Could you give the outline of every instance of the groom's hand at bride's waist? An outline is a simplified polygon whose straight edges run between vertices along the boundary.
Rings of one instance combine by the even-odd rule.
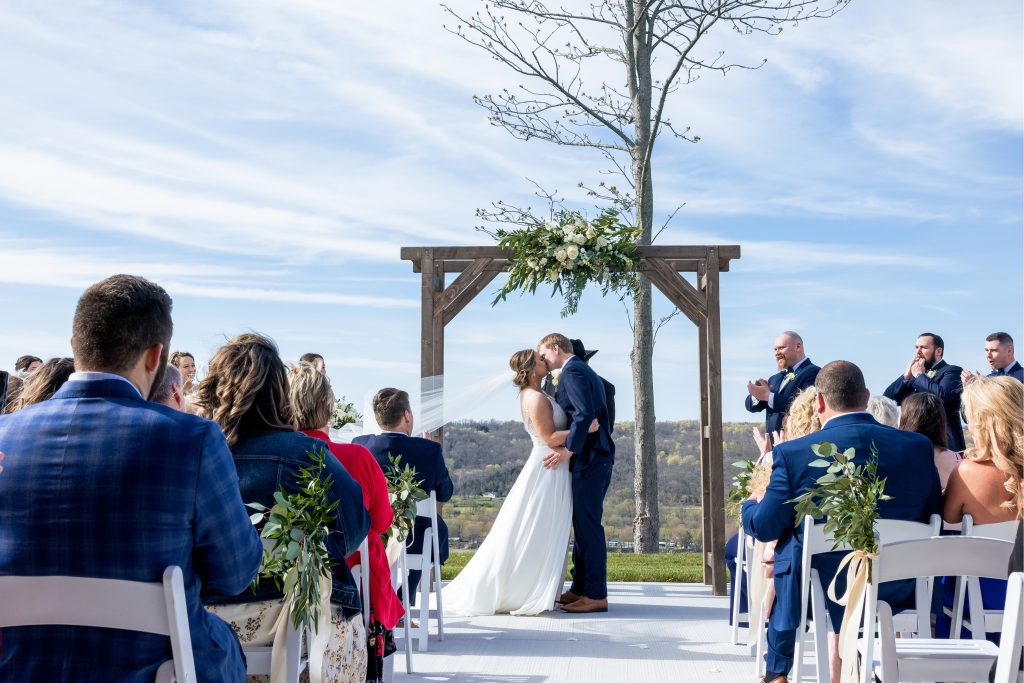
[[[554,469],[560,466],[564,462],[570,459],[572,453],[562,446],[554,450],[544,458],[544,467],[550,469]]]

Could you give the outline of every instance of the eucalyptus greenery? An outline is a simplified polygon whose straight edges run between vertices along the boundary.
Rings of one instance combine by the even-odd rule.
[[[740,521],[742,505],[749,498],[751,493],[749,484],[756,467],[756,459],[737,461],[732,466],[740,470],[732,479],[726,500],[725,511],[727,517]]]
[[[874,531],[878,516],[877,503],[892,498],[884,493],[885,480],[877,477],[878,451],[872,441],[871,454],[866,464],[861,466],[854,462],[855,450],[851,448],[841,451],[834,443],[822,442],[811,447],[812,452],[819,457],[809,463],[811,467],[826,468],[826,473],[817,479],[817,485],[791,501],[796,503],[796,523],[801,525],[804,515],[810,515],[816,520],[826,517],[824,532],[832,534],[834,550],[843,545],[873,554],[879,552]]]
[[[641,265],[636,245],[641,233],[637,228],[622,223],[619,211],[606,208],[596,219],[588,222],[579,212],[562,209],[553,213],[553,218],[545,223],[511,230],[499,229],[490,234],[498,239],[499,246],[513,252],[508,264],[508,279],[491,304],[505,300],[509,293],[517,291],[535,293],[540,284],[549,283],[553,286],[552,294],[561,293],[566,301],[561,313],[564,318],[575,313],[582,293],[589,283],[596,283],[604,296],[613,291],[623,298],[631,295],[639,285],[635,270]]]
[[[252,523],[257,526],[266,520],[260,534],[265,543],[263,562],[257,580],[270,577],[284,594],[292,599],[290,616],[294,627],[304,626],[315,633],[320,612],[320,578],[330,579],[334,560],[329,556],[326,543],[334,521],[338,501],[329,499],[328,493],[333,483],[333,477],[325,472],[325,458],[332,457],[325,448],[308,453],[312,464],[299,469],[298,491],[290,494],[282,487],[274,493],[274,505],[269,509],[258,503],[250,503],[246,506],[257,511],[250,516]]]
[[[417,503],[427,499],[428,495],[419,485],[423,481],[416,479],[416,469],[407,465],[401,466],[401,455],[395,456],[388,454],[391,465],[385,473],[388,485],[389,499],[393,512],[394,518],[393,523],[385,535],[385,544],[394,536],[400,542],[405,542],[414,529],[417,509]]]

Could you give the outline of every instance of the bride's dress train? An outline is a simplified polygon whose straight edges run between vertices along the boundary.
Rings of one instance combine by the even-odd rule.
[[[567,462],[552,471],[543,467],[543,459],[552,449],[543,442],[529,420],[525,417],[524,425],[534,444],[529,457],[503,504],[489,534],[462,572],[444,589],[443,602],[446,613],[459,616],[474,616],[504,613],[515,615],[535,615],[553,608],[562,588],[572,512],[571,480]],[[555,429],[564,430],[568,422],[565,412],[551,398]]]

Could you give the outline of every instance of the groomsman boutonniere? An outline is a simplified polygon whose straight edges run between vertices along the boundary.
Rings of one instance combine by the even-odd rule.
[[[929,379],[933,379],[936,375],[936,371],[934,370],[929,370],[926,374]]]
[[[796,373],[794,371],[790,371],[790,372],[786,374],[780,388],[785,386],[796,377]]]
[[[552,386],[557,386],[560,378],[561,369],[555,369],[550,371],[551,377],[551,382]]]

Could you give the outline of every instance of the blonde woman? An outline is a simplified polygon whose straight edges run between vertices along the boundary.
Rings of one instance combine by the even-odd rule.
[[[964,410],[975,445],[965,451],[964,458],[950,475],[943,499],[943,518],[948,523],[959,523],[965,514],[970,514],[975,524],[981,525],[1021,519],[1024,506],[1021,483],[1024,462],[1024,384],[1009,376],[976,378],[964,388],[962,397]],[[997,608],[1005,603],[1006,580],[983,579],[981,583],[983,606]],[[948,621],[941,612],[936,627],[936,637],[945,637],[949,628]],[[952,581],[944,581],[944,597],[948,606],[952,604],[953,592]]]

